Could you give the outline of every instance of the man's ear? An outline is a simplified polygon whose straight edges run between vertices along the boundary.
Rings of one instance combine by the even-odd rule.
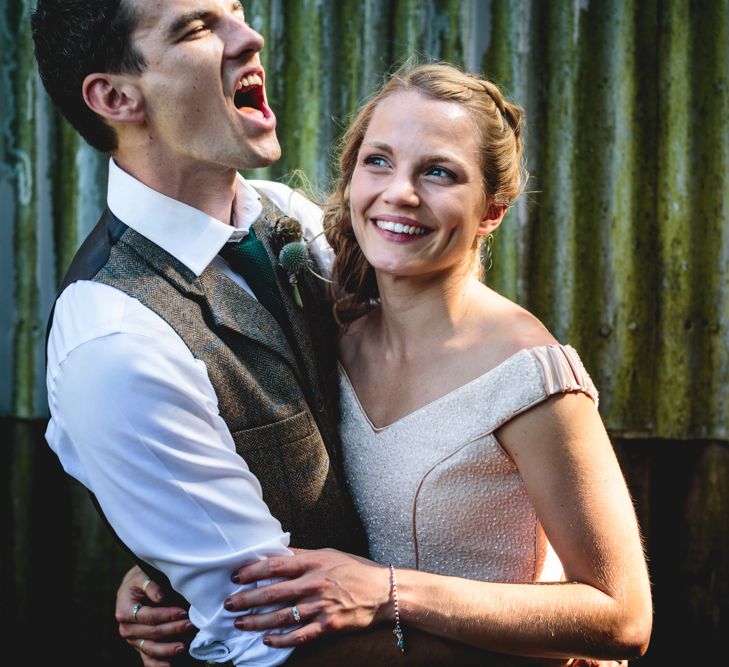
[[[489,201],[484,216],[480,223],[476,234],[480,236],[485,236],[492,233],[497,229],[508,209],[508,206],[499,205]]]
[[[83,82],[82,90],[85,103],[98,115],[113,123],[141,123],[145,117],[143,98],[141,91],[129,78],[121,74],[94,73],[87,75]]]

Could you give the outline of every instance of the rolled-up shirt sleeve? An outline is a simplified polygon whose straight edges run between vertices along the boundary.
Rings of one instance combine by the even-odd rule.
[[[289,554],[288,537],[263,500],[260,485],[236,450],[228,428],[218,413],[216,397],[204,364],[196,359],[170,327],[142,305],[106,286],[86,284],[84,294],[120,300],[116,311],[105,301],[105,308],[119,315],[87,332],[73,330],[83,318],[73,317],[75,286],[66,301],[58,300],[56,316],[70,326],[52,328],[49,344],[48,390],[51,416],[46,437],[67,471],[91,490],[117,534],[135,554],[167,575],[174,588],[190,602],[190,620],[200,629],[190,649],[195,658],[221,662],[231,660],[236,664],[269,666],[283,663],[291,652],[264,646],[261,632],[241,632],[232,624],[238,613],[227,612],[222,605],[227,596],[241,589],[229,579],[235,568],[266,557]]]

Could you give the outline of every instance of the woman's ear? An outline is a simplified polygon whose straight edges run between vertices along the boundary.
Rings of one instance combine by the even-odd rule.
[[[141,91],[128,77],[122,74],[94,73],[86,77],[82,85],[82,89],[84,100],[91,110],[108,121],[114,123],[141,123],[145,117],[143,98]]]
[[[497,229],[508,209],[508,206],[499,205],[489,201],[484,216],[479,225],[477,232],[477,236],[485,236],[492,233]]]

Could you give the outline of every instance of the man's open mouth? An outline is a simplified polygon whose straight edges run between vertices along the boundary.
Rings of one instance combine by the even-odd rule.
[[[259,74],[254,73],[241,78],[234,96],[234,104],[239,111],[248,112],[255,110],[259,111],[266,119],[271,113],[266,102],[262,78]]]

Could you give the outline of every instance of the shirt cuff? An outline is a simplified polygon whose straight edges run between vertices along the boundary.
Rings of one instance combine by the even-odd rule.
[[[282,608],[280,604],[273,606],[269,605],[241,612],[228,611],[221,606],[213,618],[205,619],[193,605],[190,609],[190,620],[199,630],[190,646],[189,653],[194,659],[218,663],[231,661],[236,665],[243,665],[253,667],[272,667],[284,663],[292,652],[293,648],[284,649],[267,646],[262,642],[264,635],[289,632],[299,627],[295,626],[264,631],[250,631],[238,630],[233,624],[236,617],[251,613],[262,614]],[[244,585],[241,589],[266,586],[283,580],[278,578],[261,580],[253,584]]]
[[[236,665],[244,665],[250,667],[272,667],[283,664],[293,652],[294,648],[273,648],[263,644],[263,633],[257,633],[254,638],[248,633],[241,632],[241,636],[229,639],[224,642],[201,630],[190,645],[189,653],[194,659],[218,663],[232,661]],[[271,633],[278,632],[272,629]]]

